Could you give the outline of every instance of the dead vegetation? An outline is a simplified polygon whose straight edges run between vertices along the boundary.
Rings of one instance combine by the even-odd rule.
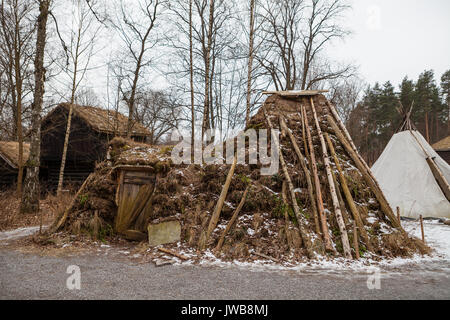
[[[68,214],[60,229],[67,233],[103,240],[114,236],[117,211],[117,187],[119,179],[119,166],[133,166],[150,167],[155,175],[155,185],[142,212],[147,212],[144,224],[175,219],[181,222],[181,246],[190,250],[210,250],[223,260],[239,259],[243,260],[254,259],[255,255],[269,257],[273,260],[303,261],[307,257],[311,258],[318,254],[333,257],[345,256],[349,258],[368,257],[375,259],[383,257],[405,257],[417,253],[426,254],[430,249],[419,240],[408,236],[398,224],[398,220],[392,221],[383,203],[383,196],[376,188],[376,184],[351,152],[350,143],[337,136],[335,128],[329,123],[330,114],[328,102],[320,95],[314,97],[316,117],[306,98],[290,99],[275,95],[267,99],[264,107],[249,121],[248,128],[268,128],[269,124],[282,132],[279,145],[284,161],[278,173],[271,176],[260,175],[261,165],[237,165],[230,178],[228,190],[223,188],[231,167],[227,165],[173,165],[170,159],[170,147],[145,145],[118,138],[111,141],[112,155],[110,166],[105,162],[100,164],[86,185],[68,209]],[[323,131],[329,145],[334,145],[331,156],[327,158],[324,151],[327,146],[320,136]],[[324,243],[324,229],[331,242],[329,249]],[[304,134],[308,129],[310,133],[310,148]],[[311,163],[312,150],[315,154],[315,170]],[[217,209],[221,195],[224,199],[222,208]],[[298,155],[303,155],[305,163],[301,166]],[[320,130],[309,123],[313,123],[315,116]],[[281,126],[280,115],[286,122],[286,128]],[[292,143],[295,139],[298,152],[294,152]],[[300,111],[299,105],[305,105],[304,112]],[[314,179],[313,170],[318,173]],[[56,222],[61,221],[61,213]]]
[[[42,199],[40,201],[40,212],[33,214],[22,214],[19,212],[20,206],[20,199],[17,198],[14,186],[6,190],[0,192],[0,231],[9,230],[24,227],[37,226],[41,224],[45,226],[50,224],[54,221],[55,217],[67,207],[70,202],[73,195],[73,191],[69,191],[64,192],[58,197],[50,193]]]

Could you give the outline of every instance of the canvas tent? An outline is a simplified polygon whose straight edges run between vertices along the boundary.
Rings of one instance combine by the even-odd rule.
[[[372,172],[378,181],[390,205],[394,210],[399,206],[401,215],[406,217],[417,218],[421,215],[424,217],[445,217],[450,218],[450,203],[432,171],[430,165],[427,161],[428,154],[437,167],[440,171],[447,182],[450,181],[450,167],[433,149],[419,132],[415,130],[407,130],[396,133],[391,139],[383,152],[372,168]]]

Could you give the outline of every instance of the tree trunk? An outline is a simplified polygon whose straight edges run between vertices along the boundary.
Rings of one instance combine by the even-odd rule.
[[[15,41],[15,71],[16,81],[17,103],[17,136],[19,148],[18,153],[18,166],[17,189],[17,197],[21,199],[22,193],[22,187],[24,167],[23,164],[23,143],[22,120],[22,77],[20,67],[20,58],[19,45],[18,41]],[[16,23],[16,37],[19,37],[19,32],[18,23]]]
[[[214,11],[214,0],[210,0],[209,17],[209,21],[207,45],[206,51],[205,66],[205,97],[203,114],[202,133],[202,140],[206,131],[210,127],[209,120],[209,103],[210,96],[209,98],[210,91],[209,93],[210,79],[210,56],[212,40],[213,25]]]
[[[250,0],[250,19],[249,42],[249,47],[248,66],[247,85],[246,108],[246,120],[245,124],[247,127],[248,121],[249,123],[250,112],[251,96],[252,74],[253,56],[254,34],[254,14],[255,0]]]
[[[50,0],[40,0],[39,5],[39,15],[37,21],[37,32],[36,53],[34,65],[35,65],[35,78],[34,99],[32,107],[31,136],[30,152],[27,167],[27,171],[22,198],[20,211],[23,213],[30,212],[37,212],[39,209],[39,198],[40,194],[39,181],[40,153],[41,127],[41,113],[43,101],[45,77],[44,56],[46,41],[46,29],[49,10]]]
[[[191,156],[192,158],[194,153],[195,129],[195,120],[194,97],[194,91],[193,68],[193,45],[192,22],[192,1],[194,0],[189,0],[189,41],[190,63],[190,91],[191,105]]]

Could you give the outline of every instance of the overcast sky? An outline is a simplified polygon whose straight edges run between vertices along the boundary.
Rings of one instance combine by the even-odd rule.
[[[384,83],[389,80],[397,89],[399,84],[405,75],[412,79],[416,80],[419,74],[425,70],[433,69],[438,83],[443,72],[450,69],[450,0],[348,0],[353,8],[346,13],[345,19],[346,27],[353,33],[343,41],[337,42],[327,49],[326,55],[333,60],[338,61],[352,62],[359,66],[360,77],[371,86],[376,82]],[[86,77],[85,86],[93,88],[100,97],[105,97],[106,91],[106,79],[107,69],[104,67],[93,71],[94,75]],[[116,42],[108,38],[108,43],[99,61],[93,61],[93,65],[104,65]],[[155,78],[152,84],[153,89],[161,89],[168,85],[163,76],[154,74]]]
[[[354,33],[343,43],[337,43],[329,53],[333,58],[353,61],[360,66],[360,72],[362,76],[368,83],[372,84],[377,81],[382,83],[389,80],[395,85],[399,84],[405,75],[415,80],[424,69],[434,69],[436,78],[440,79],[443,72],[450,69],[450,0],[350,0],[353,8],[348,14],[347,25]]]

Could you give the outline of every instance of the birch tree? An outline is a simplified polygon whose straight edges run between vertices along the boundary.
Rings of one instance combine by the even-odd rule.
[[[70,104],[67,122],[60,168],[57,191],[57,195],[61,194],[64,178],[64,171],[65,167],[70,134],[73,111],[77,90],[85,75],[87,70],[93,53],[95,41],[101,27],[100,23],[96,25],[96,17],[92,14],[95,3],[88,4],[83,0],[74,0],[72,10],[72,26],[70,32],[70,44],[67,49],[68,53],[68,60],[69,64],[65,70],[71,81],[71,89]]]

